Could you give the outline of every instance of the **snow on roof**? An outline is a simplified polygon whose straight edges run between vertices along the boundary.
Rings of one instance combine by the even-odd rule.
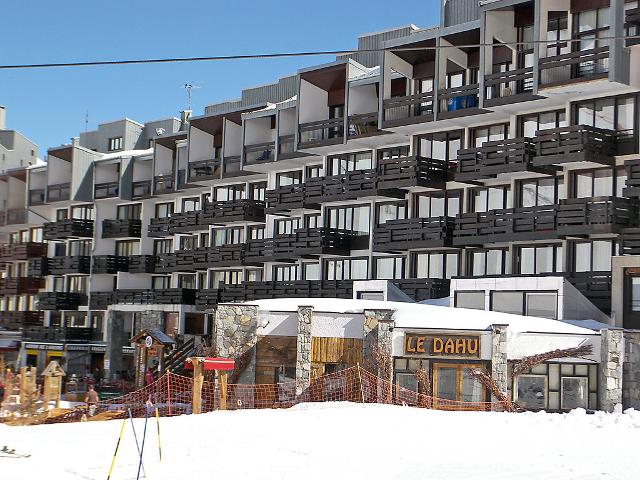
[[[148,149],[128,150],[109,153],[104,155],[99,158],[99,160],[105,160],[124,157],[132,157],[146,155],[154,153],[153,147]]]
[[[375,66],[370,68],[366,67],[363,68],[367,71],[363,73],[349,78],[349,81],[362,80],[368,78],[376,77],[376,76],[380,75],[380,68],[379,66]]]
[[[331,313],[361,313],[366,309],[385,309],[394,311],[393,318],[396,328],[437,329],[466,330],[487,330],[493,325],[508,325],[510,333],[530,332],[572,334],[593,334],[593,330],[560,321],[537,317],[516,315],[498,312],[466,309],[416,303],[328,298],[281,298],[251,301],[246,304],[257,305],[261,310],[285,312],[290,311],[297,311],[298,306],[312,306],[316,311]]]

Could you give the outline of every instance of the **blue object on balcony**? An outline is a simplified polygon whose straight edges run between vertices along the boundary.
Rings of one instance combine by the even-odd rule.
[[[477,95],[467,95],[463,96],[454,97],[448,100],[447,105],[447,111],[454,111],[468,108],[472,108],[477,106]]]

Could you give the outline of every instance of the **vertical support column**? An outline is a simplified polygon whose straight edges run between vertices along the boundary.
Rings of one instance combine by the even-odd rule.
[[[384,380],[392,381],[393,377],[392,358],[392,350],[393,310],[364,310],[363,337],[363,353],[362,355],[364,368],[373,373]]]
[[[313,316],[313,307],[309,306],[298,306],[298,325],[297,344],[296,367],[296,395],[301,395],[309,387],[311,378],[311,359],[312,337],[311,329]]]
[[[236,367],[233,374],[236,379],[232,383],[255,383],[255,374],[256,358],[255,347],[257,342],[258,314],[258,307],[249,305],[219,305],[216,309],[214,323],[215,330],[214,335],[216,350],[221,357],[235,359]]]
[[[491,326],[492,334],[491,377],[501,392],[508,396],[508,378],[507,355],[507,335],[508,325],[495,324]]]
[[[116,375],[122,370],[123,357],[122,350],[122,346],[127,339],[124,338],[123,323],[121,316],[115,310],[107,310],[105,316],[106,344],[107,342],[104,364],[105,377],[111,379],[115,379]]]
[[[196,357],[191,359],[194,371],[193,376],[192,406],[192,414],[200,414],[201,412],[202,390],[204,378],[203,371],[203,367],[202,358]]]
[[[227,371],[219,371],[219,396],[220,394],[219,402],[219,406],[220,410],[227,410]]]
[[[625,409],[629,408],[640,409],[640,331],[626,331],[624,334],[625,344],[624,348],[623,381],[623,406]]]
[[[598,390],[599,404],[600,409],[608,412],[612,412],[617,404],[622,404],[623,398],[623,364],[625,356],[624,347],[624,338],[622,329],[611,328],[601,330],[601,362],[599,372],[599,386]]]

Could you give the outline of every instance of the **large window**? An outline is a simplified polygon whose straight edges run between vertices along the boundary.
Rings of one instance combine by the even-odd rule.
[[[376,203],[376,225],[381,225],[390,220],[407,219],[407,204],[406,200],[401,202],[392,202]]]
[[[521,246],[516,248],[516,272],[520,274],[539,274],[557,272],[561,272],[564,270],[563,265],[564,258],[562,245],[557,244],[555,245],[543,245]]]
[[[566,198],[563,178],[542,178],[525,180],[517,182],[518,190],[518,199],[520,207],[528,207],[550,205],[558,203],[558,200]]]
[[[237,185],[231,185],[216,187],[214,189],[214,200],[219,202],[224,201],[234,201],[241,200],[245,198],[245,184],[239,184]]]
[[[507,249],[467,249],[468,261],[468,270],[467,274],[470,276],[481,276],[502,275],[508,273],[507,267],[509,263],[508,259],[509,253]]]
[[[594,272],[611,271],[611,257],[617,254],[618,244],[611,240],[593,240],[591,241],[579,241],[573,242],[573,263],[575,272]]]
[[[606,37],[609,35],[610,13],[610,7],[606,7],[597,9],[582,11],[575,13],[573,17],[573,36],[580,40],[572,46],[575,51],[585,51],[605,47],[609,45],[609,41]],[[608,71],[608,57],[600,59],[584,61],[578,64],[576,68],[575,76],[579,77],[589,75],[605,73]]]
[[[464,308],[480,310],[485,310],[485,291],[460,291],[455,293],[455,307],[460,308]]]
[[[200,205],[200,198],[198,197],[192,197],[188,198],[182,199],[182,212],[193,212],[198,210]]]
[[[140,220],[142,204],[137,203],[135,204],[118,205],[117,210],[117,220]]]
[[[173,253],[173,239],[155,239],[154,242],[154,255]]]
[[[526,115],[519,117],[519,135],[531,138],[535,137],[538,130],[552,129],[567,126],[567,122],[566,115],[564,110],[558,110],[560,111],[542,112]]]
[[[210,284],[210,288],[217,288],[221,285],[237,285],[243,282],[243,275],[241,270],[212,270],[209,278]]]
[[[316,262],[307,262],[302,264],[302,280],[321,280],[321,276],[320,263]]]
[[[622,190],[625,186],[626,182],[626,173],[624,168],[613,169],[608,168],[593,170],[574,172],[572,177],[573,181],[573,197],[578,198],[618,196],[622,196]]]
[[[371,207],[367,205],[357,206],[329,207],[326,210],[326,226],[332,228],[343,229],[351,231],[359,235],[368,235],[370,232],[370,227]]]
[[[406,258],[403,256],[395,256],[391,257],[381,257],[375,258],[375,279],[400,279],[405,278],[405,268]]]
[[[249,195],[250,193],[249,199],[257,201],[264,201],[267,187],[267,182],[254,182],[249,185]]]
[[[278,281],[295,281],[297,278],[297,265],[275,265],[273,268],[273,280]]]
[[[173,214],[174,210],[174,202],[165,202],[156,204],[155,209],[155,218],[164,218],[169,217]]]
[[[302,183],[302,170],[295,170],[297,171],[281,172],[276,174],[276,187],[281,187],[293,185],[297,185]]]
[[[448,252],[417,252],[413,254],[413,270],[415,278],[450,278],[458,275],[459,267],[459,254],[456,252]]]
[[[180,250],[195,250],[198,246],[198,235],[186,235],[184,236],[180,236],[179,239]]]
[[[499,141],[508,138],[509,124],[498,124],[496,125],[486,126],[473,128],[471,131],[471,136],[470,147],[481,147],[484,142],[495,141]]]
[[[83,205],[81,206],[75,206],[71,207],[71,219],[88,220],[94,220],[94,211],[93,206],[89,205]]]
[[[127,257],[133,255],[140,255],[140,240],[123,240],[121,241],[115,241],[115,255]]]
[[[382,148],[377,151],[377,156],[378,160],[395,159],[406,157],[409,155],[409,145],[404,145],[402,146],[390,147]]]
[[[448,161],[457,159],[458,150],[463,147],[463,131],[454,131],[450,132],[442,132],[430,134],[418,137],[417,145],[418,155],[429,158]]]
[[[358,280],[368,279],[368,258],[346,258],[344,259],[329,259],[325,260],[325,265],[324,274],[326,280],[347,280],[349,279]]]
[[[90,256],[92,247],[92,240],[74,240],[69,242],[69,247],[68,256]]]
[[[575,103],[573,107],[574,123],[580,125],[587,125],[605,129],[617,131],[619,136],[616,143],[618,154],[628,154],[637,152],[636,137],[637,126],[636,117],[636,96],[619,96],[621,97],[599,98]]]
[[[351,153],[328,157],[327,161],[328,169],[328,175],[339,175],[358,170],[364,170],[373,168],[373,156],[371,151],[367,151],[363,152]]]
[[[482,187],[474,188],[469,190],[470,205],[469,212],[486,212],[492,210],[510,208],[511,206],[510,190],[508,186],[497,186],[495,187]]]
[[[221,246],[231,244],[238,244],[244,242],[244,231],[243,227],[228,227],[224,228],[216,228],[212,230],[213,246]]]
[[[457,191],[448,191],[446,192],[423,192],[415,194],[413,198],[414,204],[414,217],[419,218],[424,218],[446,216],[454,217],[461,212],[460,202],[461,198],[461,192]]]
[[[513,291],[493,291],[491,294],[491,309],[492,311],[554,319],[557,318],[557,292],[535,292]]]
[[[170,288],[171,282],[171,277],[168,275],[164,275],[160,276],[153,276],[152,279],[152,289],[155,290],[162,290]]]
[[[108,139],[108,151],[114,151],[121,150],[123,147],[123,138],[121,137],[113,137]]]
[[[292,234],[301,227],[301,219],[296,217],[297,218],[276,219],[274,222],[274,235],[287,235]]]

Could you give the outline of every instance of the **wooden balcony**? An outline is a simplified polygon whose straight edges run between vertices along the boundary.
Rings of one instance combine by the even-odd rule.
[[[33,277],[6,277],[4,278],[0,278],[0,295],[31,295],[36,293],[45,286],[45,281],[43,278]]]
[[[609,67],[609,46],[603,46],[596,48],[587,50],[571,52],[555,56],[539,58],[538,63],[538,67],[540,71],[539,82],[542,87],[549,87],[561,85],[574,82],[578,80],[590,80],[598,78],[607,78]]]
[[[142,223],[140,219],[104,219],[102,225],[102,238],[140,238],[141,234],[141,229]]]
[[[62,184],[49,185],[47,188],[47,202],[65,201],[70,199],[70,193],[71,183],[66,183]]]
[[[348,115],[348,137],[351,138],[364,137],[374,135],[381,133],[378,127],[378,113],[376,112],[371,113]]]
[[[202,222],[206,225],[219,223],[244,222],[265,222],[265,202],[254,200],[233,200],[227,201],[205,203],[202,214]]]
[[[0,247],[0,262],[4,262],[26,260],[39,257],[45,257],[47,254],[47,246],[45,243],[33,242],[25,242],[27,243],[9,244],[5,244]]]
[[[417,156],[411,156],[392,159],[386,159],[378,160],[377,165],[377,171],[378,179],[377,188],[382,191],[389,191],[400,188],[410,188],[420,186],[440,189],[444,189],[448,178],[449,166],[446,161],[438,160]]]
[[[46,259],[46,274],[51,275],[62,275],[72,273],[83,274],[87,274],[91,273],[91,256],[58,256],[56,257],[51,257]]]
[[[402,291],[417,302],[433,299],[444,298],[450,295],[450,279],[430,279],[410,279],[390,280],[395,285]]]
[[[275,142],[267,142],[265,143],[246,145],[244,148],[244,161],[245,165],[255,165],[273,162],[275,159]]]
[[[188,250],[184,251],[179,251],[167,254],[160,254],[156,256],[155,273],[191,272],[196,270],[194,268],[193,250]]]
[[[101,336],[100,332],[92,328],[80,327],[58,327],[36,326],[29,326],[22,329],[22,337],[23,341],[67,342],[82,343],[88,343],[101,340]]]
[[[133,255],[128,257],[128,272],[133,274],[136,273],[155,273],[156,255]]]
[[[323,120],[301,124],[299,126],[299,148],[308,148],[318,146],[341,144],[344,140],[344,126],[345,118],[339,118]]]
[[[640,228],[631,228],[623,230],[623,231],[620,237],[621,243],[621,253],[624,255],[640,255]]]
[[[65,292],[44,292],[38,294],[36,298],[36,305],[39,310],[77,310],[80,305],[87,305],[87,296],[81,293]]]
[[[309,208],[320,209],[319,204],[314,204],[308,201],[305,196],[305,187],[303,184],[283,186],[272,190],[268,190],[265,195],[266,205],[266,213],[286,212],[296,209]]]
[[[167,236],[171,234],[170,229],[170,217],[161,217],[159,218],[151,218],[149,224],[147,228],[147,233],[149,237],[162,237]]]
[[[434,120],[434,97],[432,92],[427,92],[404,96],[394,97],[383,100],[383,128],[388,128],[405,125],[420,123],[429,122]]]
[[[446,118],[455,117],[469,114],[469,110],[478,108],[479,84],[471,84],[462,86],[439,90],[438,94],[440,103],[439,113],[439,117]]]
[[[109,182],[99,183],[95,184],[94,191],[94,199],[98,199],[113,198],[118,197],[119,193],[119,181]]]
[[[247,249],[244,261],[248,264],[261,264],[267,261],[278,261],[323,255],[349,255],[351,249],[352,233],[344,230],[328,228],[305,228],[296,230],[294,234],[284,235],[279,235],[273,238],[258,240],[252,240],[247,243]]]
[[[278,154],[278,160],[282,160],[304,156],[305,154],[296,151],[295,144],[295,135],[284,135],[279,137]]]
[[[196,270],[205,270],[212,267],[222,267],[239,266],[244,265],[245,261],[246,243],[240,244],[231,244],[197,249],[193,251],[193,268]]]
[[[212,159],[190,162],[188,165],[188,181],[190,182],[200,180],[206,180],[210,179],[221,178],[221,159],[215,158],[217,159]]]
[[[525,137],[497,141],[484,142],[481,147],[458,150],[458,170],[455,175],[455,180],[462,182],[493,178],[500,174],[526,172],[547,173],[552,174],[555,169],[551,167],[534,167],[532,163],[536,153],[535,143],[530,139]]]
[[[188,233],[206,227],[207,224],[203,223],[201,219],[202,216],[200,211],[192,211],[188,212],[173,213],[169,218],[169,229],[170,233]]]
[[[537,167],[541,166],[560,165],[577,162],[588,162],[608,166],[613,166],[615,162],[617,133],[613,131],[584,125],[576,125],[537,131],[534,141],[536,152],[532,164]]]
[[[504,105],[533,100],[533,66],[491,74],[485,74],[484,78],[485,92],[484,107],[490,107]]]
[[[156,194],[158,194],[174,192],[176,188],[175,181],[175,177],[174,173],[168,173],[154,176],[154,190]]]
[[[143,199],[148,198],[152,195],[151,180],[147,180],[143,181],[138,181],[132,182],[132,199]]]
[[[68,219],[43,224],[43,238],[46,240],[58,240],[77,237],[84,238],[89,238],[93,237],[93,220]]]
[[[593,197],[563,200],[558,204],[544,206],[503,209],[479,213],[466,213],[456,216],[453,242],[455,246],[478,245],[488,243],[561,238],[568,236],[587,236],[593,234],[618,233],[627,228],[639,226],[638,204],[632,200],[616,197]]]
[[[93,264],[91,274],[114,274],[118,272],[127,272],[129,265],[129,257],[125,256],[107,255],[99,255],[91,257]]]
[[[626,197],[640,197],[640,158],[638,159],[626,160],[624,164],[627,176],[626,181],[626,186],[623,190],[623,195]]]
[[[173,288],[167,289],[150,290],[140,289],[120,289],[115,292],[115,299],[118,304],[174,304],[195,305],[196,290],[191,289]]]
[[[46,191],[43,187],[42,189],[32,189],[28,191],[29,206],[34,206],[43,205],[46,200]]]
[[[89,308],[92,310],[107,310],[108,306],[116,303],[115,296],[115,292],[111,291],[102,291],[100,292],[91,292],[89,299]]]
[[[377,171],[373,169],[354,171],[339,175],[319,177],[310,179],[304,184],[305,200],[312,204],[321,204],[319,203],[356,199],[366,197],[371,197],[386,196],[394,198],[404,198],[405,192],[398,189],[383,190],[379,188]]]
[[[391,220],[374,228],[373,235],[373,250],[380,252],[390,252],[421,248],[444,247],[452,245],[452,241],[454,226],[454,217],[433,217],[431,218],[418,218],[395,220]]]
[[[349,280],[338,281],[318,280],[301,280],[285,282],[272,281],[264,282],[248,282],[237,285],[226,285],[219,289],[215,289],[218,293],[217,302],[239,302],[273,298],[353,298],[353,282]],[[199,290],[197,294],[202,300],[200,304],[204,303],[204,296],[208,297],[209,302],[216,299],[215,293],[210,290]]]
[[[611,312],[612,276],[611,271],[573,272],[567,276],[568,281],[596,306],[606,314],[609,315]]]
[[[13,311],[0,311],[0,326],[9,330],[20,330],[25,327],[32,326],[41,326],[44,320],[44,311],[27,310],[25,311],[11,310]]]
[[[220,302],[220,298],[221,290],[213,288],[207,289],[199,289],[196,293],[196,298],[195,305],[198,310],[204,310],[215,307]]]

